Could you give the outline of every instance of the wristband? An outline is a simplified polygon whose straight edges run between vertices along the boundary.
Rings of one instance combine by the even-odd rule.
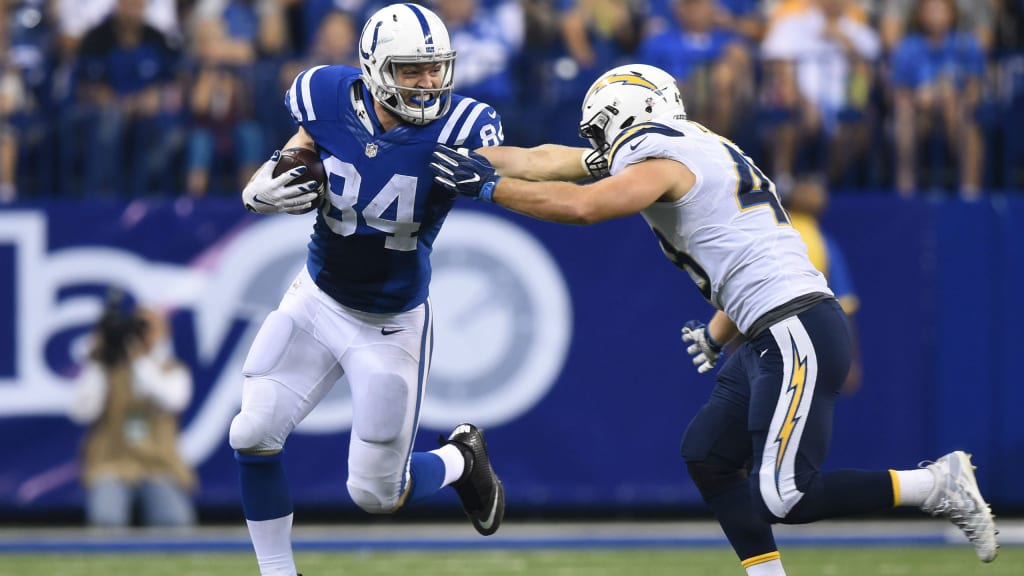
[[[486,183],[482,186],[480,190],[479,199],[489,202],[494,203],[493,196],[494,190],[497,184],[500,181],[501,177],[496,177],[495,179]]]
[[[716,342],[710,333],[710,328],[706,326],[705,328],[706,340],[710,348],[715,352],[719,352],[722,350],[722,346]]]

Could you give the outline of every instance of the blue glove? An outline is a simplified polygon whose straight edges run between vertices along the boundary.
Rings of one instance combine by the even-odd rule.
[[[501,177],[496,174],[496,170],[485,157],[466,148],[454,149],[439,143],[433,154],[435,161],[429,165],[435,175],[434,180],[446,189],[464,195],[493,202],[492,196],[494,188]]]
[[[722,348],[711,336],[706,325],[702,322],[691,320],[686,323],[682,330],[682,342],[690,344],[687,348],[687,353],[693,356],[693,362],[700,374],[711,370],[715,365],[721,354]]]

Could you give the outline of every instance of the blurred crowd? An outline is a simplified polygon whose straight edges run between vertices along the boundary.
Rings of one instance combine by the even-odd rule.
[[[906,195],[927,193],[976,198],[986,190],[1024,190],[1024,0],[427,0],[427,4],[445,20],[457,52],[456,91],[489,102],[503,114],[507,144],[530,145],[546,142],[583,145],[575,132],[585,88],[605,69],[629,61],[661,66],[677,77],[690,117],[731,138],[770,171],[783,192],[801,173],[821,174],[831,186],[850,193],[881,190]],[[356,44],[362,20],[387,2],[363,0],[0,0],[0,202],[41,197],[215,195],[235,194],[254,169],[294,131],[282,98],[298,71],[317,64],[358,64]]]

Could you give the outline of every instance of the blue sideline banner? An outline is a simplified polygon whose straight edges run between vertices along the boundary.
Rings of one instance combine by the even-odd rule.
[[[464,201],[450,216],[435,245],[432,291],[436,344],[417,448],[428,451],[455,424],[469,420],[486,428],[491,454],[507,488],[509,505],[533,508],[695,510],[703,506],[679,456],[679,439],[714,383],[712,376],[697,376],[679,340],[679,327],[690,318],[708,318],[712,312],[688,278],[663,257],[640,217],[583,228],[544,223]],[[0,432],[8,441],[0,471],[0,510],[38,510],[81,505],[77,459],[83,431],[65,417],[70,389],[109,285],[170,314],[176,354],[193,369],[196,395],[182,419],[181,451],[200,473],[199,505],[235,507],[239,486],[226,432],[240,402],[242,363],[255,332],[303,264],[313,216],[255,217],[244,212],[235,200],[211,199],[200,201],[79,201],[24,204],[0,210]],[[985,253],[982,278],[994,298],[1009,298],[1011,283],[998,269],[1021,251],[992,236],[975,237],[966,248],[935,228],[959,212],[888,198],[851,198],[839,203],[826,223],[846,250],[863,305],[858,320],[866,376],[860,392],[839,402],[830,467],[901,468],[964,446],[980,456],[983,488],[1006,503],[1023,503],[1007,482],[989,472],[1001,458],[1019,449],[1020,436],[998,410],[1000,394],[1010,394],[1009,362],[989,348],[968,404],[984,413],[957,414],[956,422],[945,422],[963,402],[964,385],[956,375],[976,370],[952,353],[943,335],[955,334],[959,278],[939,280],[943,272],[964,274],[961,251],[1002,245],[999,254]],[[344,379],[289,439],[285,459],[298,506],[353,507],[345,490],[347,445],[351,416]],[[997,237],[1004,216],[989,207],[962,214],[953,230],[973,226]],[[981,327],[993,347],[1011,330],[1006,315]],[[997,303],[971,301],[970,305],[987,314]]]

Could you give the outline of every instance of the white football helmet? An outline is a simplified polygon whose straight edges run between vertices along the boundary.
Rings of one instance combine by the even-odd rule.
[[[618,66],[606,72],[593,83],[584,99],[582,107],[582,120],[579,127],[580,136],[590,141],[592,147],[600,154],[607,154],[615,138],[627,127],[671,113],[677,118],[686,118],[685,110],[680,92],[673,76],[657,67],[641,64]]]
[[[424,125],[444,115],[450,109],[453,86],[455,53],[452,49],[448,32],[442,21],[434,12],[416,4],[400,3],[381,8],[366,21],[359,40],[359,56],[364,79],[374,98],[386,108],[405,121],[418,125]],[[402,88],[396,81],[396,67],[403,64],[419,64],[424,63],[441,63],[442,84],[436,89]],[[402,94],[413,94],[408,103]]]

